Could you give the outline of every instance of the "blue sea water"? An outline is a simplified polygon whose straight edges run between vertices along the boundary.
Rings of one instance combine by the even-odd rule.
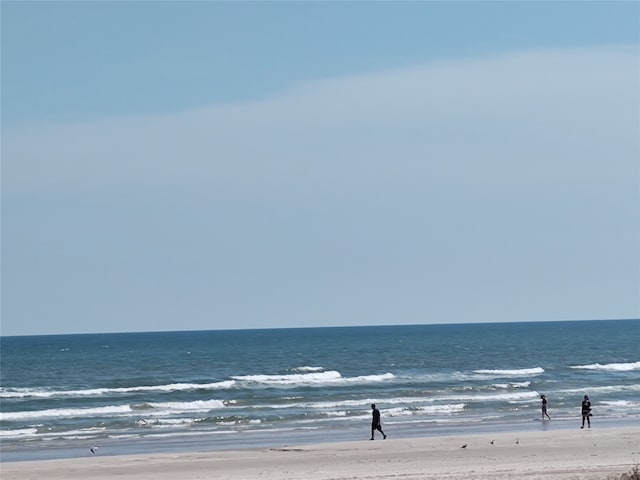
[[[580,402],[585,393],[592,399],[594,428],[605,423],[638,424],[640,420],[640,320],[599,321],[240,330],[2,337],[0,379],[0,448],[2,461],[91,455],[88,448],[98,445],[100,454],[112,454],[279,446],[315,442],[368,439],[372,402],[381,409],[385,432],[392,438],[484,431],[542,429],[580,426]],[[548,397],[551,422],[543,422],[540,418],[540,393]]]

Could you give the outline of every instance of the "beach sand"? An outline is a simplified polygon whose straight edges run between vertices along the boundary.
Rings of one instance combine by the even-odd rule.
[[[248,480],[252,479],[271,480],[295,479],[306,480],[390,480],[445,479],[486,480],[509,479],[548,480],[601,480],[627,472],[640,462],[640,426],[622,428],[584,429],[512,433],[463,435],[422,438],[394,438],[391,431],[387,440],[364,441],[229,451],[216,451],[185,453],[112,456],[88,453],[86,458],[21,462],[7,462],[0,464],[0,475],[3,480],[97,480],[118,478],[139,480],[198,479]]]

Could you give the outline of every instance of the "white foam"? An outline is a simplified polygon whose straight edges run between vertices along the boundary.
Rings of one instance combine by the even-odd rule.
[[[465,408],[465,403],[459,403],[457,404],[439,405],[423,406],[418,408],[419,412],[424,412],[430,414],[451,414],[463,412]]]
[[[372,375],[353,377],[343,377],[338,371],[324,371],[322,372],[316,372],[300,374],[268,375],[257,375],[235,376],[231,378],[237,381],[254,383],[272,385],[281,385],[285,386],[298,385],[331,385],[349,383],[372,383],[390,380],[396,377],[392,373],[388,373],[377,375]]]
[[[121,414],[129,414],[132,410],[129,405],[121,405],[117,406],[110,406],[79,409],[51,409],[31,411],[0,412],[0,421],[7,421],[40,418],[69,418]]]
[[[516,392],[493,394],[463,395],[459,395],[438,397],[439,400],[456,401],[464,401],[468,402],[477,401],[485,402],[504,401],[525,401],[539,398],[539,393],[534,391],[528,391],[526,392]]]
[[[325,369],[323,367],[303,366],[301,367],[299,367],[292,369],[296,371],[307,372],[317,372],[322,371]]]
[[[206,412],[211,410],[220,409],[225,407],[225,401],[213,399],[208,400],[201,400],[189,402],[151,402],[132,406],[128,405],[115,405],[100,407],[77,409],[53,409],[30,411],[4,412],[0,412],[0,420],[4,421],[21,420],[40,418],[67,418],[97,416],[117,416],[138,415],[142,412],[156,416],[165,416],[179,413],[198,412]]]
[[[238,381],[268,384],[292,385],[297,384],[321,384],[343,379],[340,373],[336,371],[326,371],[324,372],[319,372],[300,374],[270,375],[263,374],[261,375],[254,375],[234,376],[230,378]]]
[[[141,392],[167,392],[180,391],[228,389],[236,386],[237,382],[233,380],[227,380],[225,381],[204,384],[194,383],[177,383],[162,385],[152,385],[125,387],[109,388],[99,388],[76,390],[54,390],[42,388],[8,388],[4,387],[0,388],[0,398],[24,398],[28,397],[41,398],[48,398],[60,396],[100,396],[110,394],[121,394]]]
[[[640,391],[640,384],[635,384],[631,385],[615,385],[594,387],[590,387],[587,389],[589,393],[608,393],[623,392],[628,391],[635,392]],[[560,393],[574,393],[585,394],[585,388],[581,388],[579,389],[571,389],[561,390]]]
[[[601,405],[613,407],[619,407],[623,408],[636,407],[640,406],[640,402],[636,401],[619,400],[617,401],[601,401],[597,404]]]
[[[602,365],[602,364],[597,363],[586,365],[582,365],[572,366],[569,368],[576,369],[592,370],[615,371],[627,371],[640,370],[640,362],[631,362],[629,363],[611,363]]]
[[[66,431],[58,432],[49,432],[41,433],[37,436],[42,437],[57,437],[90,438],[94,437],[96,433],[102,432],[107,429],[104,427],[90,427],[92,428],[70,430]]]
[[[188,412],[207,411],[217,409],[225,408],[225,402],[221,400],[210,399],[203,401],[202,400],[187,402],[150,402],[149,405],[155,409],[172,411],[173,413],[178,412]]]
[[[326,415],[330,417],[345,417],[347,416],[347,412],[345,411],[339,411],[335,412],[327,412]]]
[[[33,436],[37,434],[37,428],[23,428],[25,429],[3,430],[0,431],[0,437],[7,437],[9,438],[14,437],[18,437]]]
[[[384,374],[378,375],[372,375],[353,377],[348,377],[343,379],[345,383],[372,383],[391,380],[395,378],[393,374],[388,372]]]
[[[293,370],[307,373],[276,375],[257,375],[235,376],[230,380],[208,383],[176,383],[161,385],[146,385],[126,387],[109,387],[69,390],[56,390],[48,388],[20,388],[0,387],[0,398],[30,398],[75,397],[85,397],[89,396],[96,397],[112,394],[123,394],[147,392],[165,392],[207,390],[218,390],[231,389],[239,386],[237,382],[246,382],[273,385],[324,385],[346,383],[371,383],[390,380],[396,377],[391,373],[353,377],[343,377],[338,371],[323,371],[322,367],[303,366]]]
[[[350,407],[361,408],[367,411],[372,403],[377,403],[380,405],[392,405],[418,403],[429,403],[434,401],[434,399],[425,397],[398,397],[396,398],[385,399],[384,401],[369,398],[354,400],[341,400],[321,402],[303,402],[285,405],[287,408],[294,407],[308,408],[325,410],[329,409]]]
[[[525,382],[513,382],[506,384],[494,384],[490,386],[494,388],[505,389],[511,389],[526,388],[530,386],[531,382],[527,381]]]
[[[513,369],[484,369],[474,370],[474,373],[482,375],[509,376],[522,376],[537,375],[541,374],[545,372],[543,368],[539,367],[533,367],[535,368]]]

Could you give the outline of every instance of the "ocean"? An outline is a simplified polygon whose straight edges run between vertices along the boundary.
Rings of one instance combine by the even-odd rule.
[[[333,441],[364,440],[370,437],[371,402],[378,405],[387,439],[493,431],[516,431],[557,428],[579,428],[581,397],[589,394],[593,410],[592,428],[610,424],[630,425],[640,423],[640,320],[591,321],[237,330],[0,337],[0,459],[6,461],[91,456],[90,447],[99,455],[272,447]],[[551,421],[541,421],[540,394],[546,394]]]

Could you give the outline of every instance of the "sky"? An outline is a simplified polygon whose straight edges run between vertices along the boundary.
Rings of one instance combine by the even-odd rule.
[[[640,318],[640,2],[19,2],[1,1],[1,249],[1,335],[335,326],[536,321]]]

